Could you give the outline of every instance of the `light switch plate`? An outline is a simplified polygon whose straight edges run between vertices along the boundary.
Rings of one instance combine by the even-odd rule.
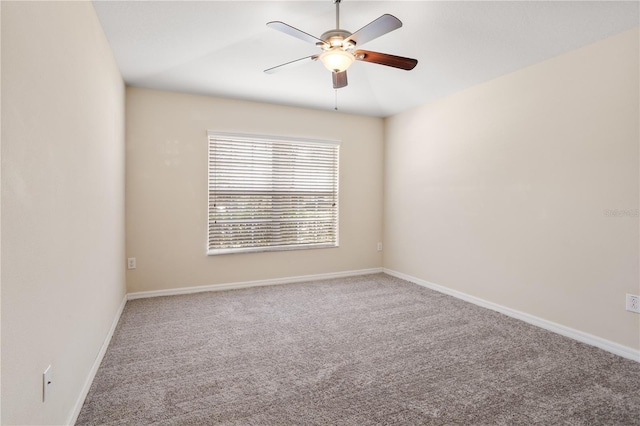
[[[49,397],[50,391],[50,389],[52,385],[52,368],[50,364],[46,369],[43,374],[43,402],[46,402]]]

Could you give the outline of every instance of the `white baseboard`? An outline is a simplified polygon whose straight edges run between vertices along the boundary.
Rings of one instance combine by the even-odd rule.
[[[127,296],[128,300],[143,298],[188,294],[202,292],[231,290],[262,286],[276,285],[319,280],[338,278],[379,273],[383,272],[383,268],[372,268],[368,269],[346,271],[320,274],[271,279],[241,282],[190,287],[178,288],[163,290],[148,291],[129,293]]]
[[[96,374],[103,359],[125,306],[127,301],[127,294],[123,298],[114,318],[111,326],[98,353],[83,387],[72,412],[69,420],[68,425],[74,425],[78,417]]]
[[[566,326],[497,304],[471,295],[436,284],[386,268],[382,271],[387,274],[454,297],[503,314],[556,333],[590,345],[594,346],[625,358],[640,362],[640,351]]]

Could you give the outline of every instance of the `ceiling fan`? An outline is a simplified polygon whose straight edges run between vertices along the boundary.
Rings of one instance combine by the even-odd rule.
[[[347,68],[356,61],[369,62],[406,70],[411,70],[418,64],[418,60],[365,50],[354,50],[359,46],[363,44],[401,27],[403,23],[393,15],[385,14],[353,33],[340,28],[339,18],[340,14],[339,8],[341,0],[333,0],[336,6],[336,28],[325,32],[318,38],[280,21],[273,21],[266,24],[269,27],[315,45],[322,49],[321,53],[299,59],[267,69],[264,72],[269,74],[312,61],[320,60],[328,70],[332,72],[333,86],[336,89],[347,86]]]

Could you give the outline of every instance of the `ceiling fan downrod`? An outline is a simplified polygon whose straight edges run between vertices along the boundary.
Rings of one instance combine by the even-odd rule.
[[[320,38],[324,41],[321,43],[315,43],[325,51],[331,50],[335,48],[339,48],[345,51],[351,52],[355,46],[355,43],[351,42],[345,42],[352,34],[351,32],[341,29],[340,28],[340,6],[341,0],[332,0],[336,6],[336,24],[335,29],[329,30],[323,33]]]

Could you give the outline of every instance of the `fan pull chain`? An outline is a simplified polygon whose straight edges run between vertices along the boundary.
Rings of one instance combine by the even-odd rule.
[[[339,90],[335,89],[335,105],[334,110],[337,111],[338,111],[338,91]]]

